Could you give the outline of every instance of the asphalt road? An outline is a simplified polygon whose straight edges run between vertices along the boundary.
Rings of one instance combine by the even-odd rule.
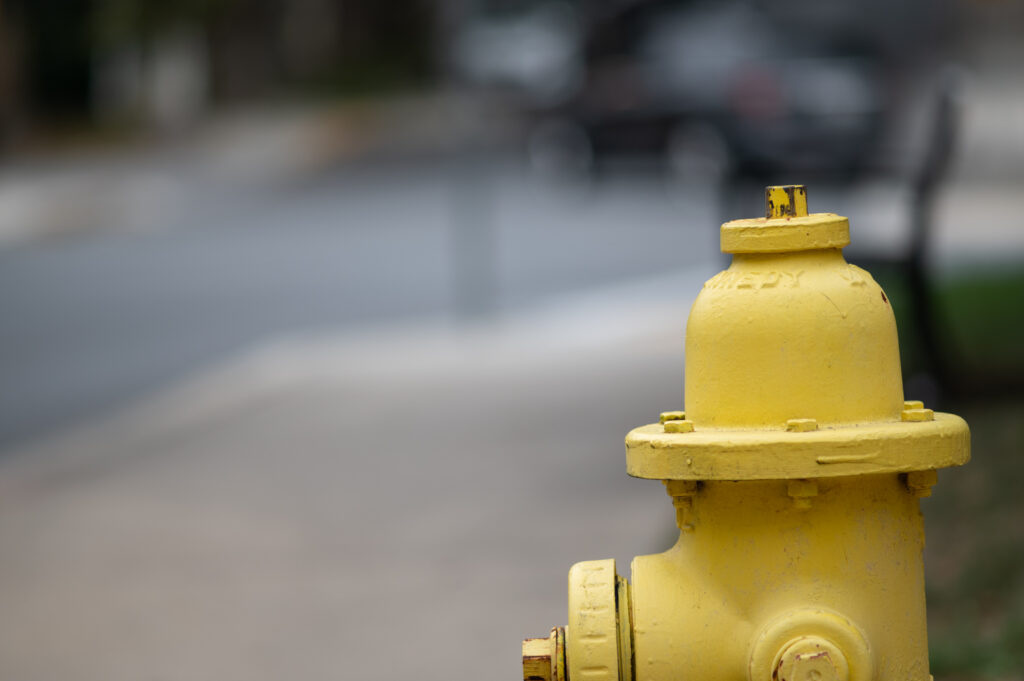
[[[123,404],[164,384],[270,338],[398,319],[442,317],[456,323],[509,310],[567,292],[684,269],[717,257],[718,208],[714,197],[697,190],[683,190],[656,178],[630,174],[590,184],[536,177],[508,160],[488,159],[346,167],[304,178],[254,186],[217,185],[171,167],[176,192],[150,208],[145,203],[120,224],[10,245],[0,252],[0,442],[1,449]],[[74,221],[76,205],[64,207]]]

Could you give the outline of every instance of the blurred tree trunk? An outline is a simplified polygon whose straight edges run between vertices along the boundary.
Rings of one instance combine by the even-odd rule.
[[[13,16],[8,5],[0,2],[0,156],[4,155],[15,142],[22,115],[23,99],[21,88],[23,63],[22,50],[22,29],[17,17]]]
[[[94,9],[93,0],[22,0],[5,3],[5,9],[18,17],[24,42],[21,76],[29,114],[45,118],[72,119],[86,118],[89,114],[91,102],[92,13]]]

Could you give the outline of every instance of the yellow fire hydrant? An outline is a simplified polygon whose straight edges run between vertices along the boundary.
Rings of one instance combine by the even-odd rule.
[[[939,468],[961,465],[969,460],[969,430],[962,418],[930,410],[918,401],[904,401],[894,314],[884,292],[866,271],[845,262],[841,249],[849,243],[848,219],[834,214],[809,214],[803,186],[769,187],[766,193],[767,218],[730,221],[721,227],[722,251],[734,255],[730,267],[707,281],[691,309],[686,336],[685,411],[663,412],[659,423],[635,428],[626,438],[627,472],[634,477],[663,480],[675,508],[679,539],[667,552],[634,558],[631,583],[617,575],[614,560],[582,561],[569,570],[568,626],[523,643],[524,680],[537,681],[929,681],[922,552],[925,538],[918,498],[929,496]]]

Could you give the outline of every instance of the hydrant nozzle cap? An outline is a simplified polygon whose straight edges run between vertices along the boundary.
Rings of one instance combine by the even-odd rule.
[[[831,213],[808,214],[806,187],[801,185],[766,186],[765,193],[765,218],[733,220],[721,226],[721,250],[726,253],[772,253],[835,248],[842,248],[849,244],[849,224],[847,218]]]

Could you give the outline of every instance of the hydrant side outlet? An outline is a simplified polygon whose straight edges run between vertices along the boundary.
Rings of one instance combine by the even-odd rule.
[[[965,464],[970,457],[968,425],[957,416],[935,412],[903,397],[895,322],[888,298],[867,272],[845,262],[841,249],[850,242],[848,219],[832,214],[808,214],[804,187],[768,187],[765,218],[732,221],[722,226],[722,251],[734,254],[731,266],[705,283],[691,310],[686,339],[685,411],[664,412],[657,423],[633,429],[626,438],[627,471],[635,477],[664,480],[675,511],[680,538],[667,552],[634,558],[630,584],[616,574],[611,560],[578,563],[569,573],[569,627],[524,644],[524,678],[539,681],[675,681],[682,677],[705,681],[873,681],[877,679],[929,680],[922,553],[925,539],[918,498],[930,495],[937,469]]]

